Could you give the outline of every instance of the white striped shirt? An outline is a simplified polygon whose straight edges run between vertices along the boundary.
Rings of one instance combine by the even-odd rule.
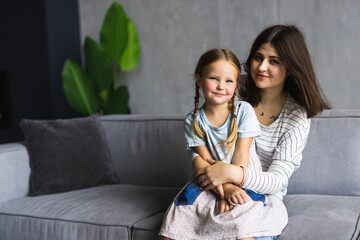
[[[307,118],[306,111],[289,96],[277,120],[269,126],[260,125],[261,129],[261,136],[255,138],[256,151],[261,162],[263,172],[257,171],[247,168],[247,178],[242,188],[250,189],[254,191],[266,194],[275,194],[282,199],[287,192],[288,182],[291,175],[300,165],[302,158],[302,152],[305,147],[310,128],[310,119]]]

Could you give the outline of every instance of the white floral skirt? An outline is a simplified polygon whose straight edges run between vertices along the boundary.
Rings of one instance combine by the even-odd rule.
[[[214,239],[229,240],[251,237],[270,236],[280,235],[287,224],[288,218],[286,207],[280,199],[274,195],[266,195],[265,199],[266,207],[262,201],[253,201],[249,196],[246,203],[242,205],[236,205],[231,211],[220,214],[219,209],[220,198],[214,192],[210,191],[198,191],[195,199],[192,204],[184,205],[178,205],[173,202],[167,210],[160,230],[159,235],[178,240],[192,240],[203,239],[210,240]],[[262,168],[256,155],[250,151],[249,167],[256,169]],[[178,193],[174,200],[178,201],[178,197],[190,182]]]
[[[282,201],[277,197],[273,195],[266,195],[266,206],[260,201],[254,201],[249,197],[246,203],[242,205],[236,205],[231,211],[220,214],[219,209],[219,198],[211,191],[202,191],[198,196],[192,205],[177,205],[173,202],[169,207],[166,213],[160,230],[159,235],[178,240],[213,239],[217,239],[230,240],[248,237],[271,236],[280,235],[282,231],[285,227],[288,221],[288,217],[286,209]]]

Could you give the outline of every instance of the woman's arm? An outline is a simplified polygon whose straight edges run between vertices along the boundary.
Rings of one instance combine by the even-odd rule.
[[[279,139],[278,144],[272,156],[271,163],[266,173],[246,168],[244,172],[245,176],[243,174],[241,168],[236,166],[219,162],[214,163],[213,165],[207,168],[204,174],[207,179],[211,182],[205,189],[211,189],[214,185],[221,184],[225,182],[232,182],[235,184],[239,184],[243,176],[245,181],[242,187],[266,194],[275,194],[283,190],[282,196],[286,194],[286,189],[289,179],[293,173],[300,165],[302,158],[302,152],[305,147],[310,128],[310,120],[306,118],[306,123],[298,121],[292,125],[294,126],[290,129]],[[228,172],[228,179],[224,179],[220,176],[226,172]]]
[[[236,185],[240,185],[243,181],[245,176],[243,176],[246,170],[241,169],[240,166],[248,167],[249,157],[249,152],[252,141],[252,138],[238,138],[238,140],[235,147],[235,151],[233,157],[233,164],[229,164],[219,161],[207,160],[213,166],[209,166],[204,169],[205,171],[197,172],[202,175],[200,176],[208,182],[208,185],[204,186],[205,190],[211,189],[219,185],[227,183],[232,183]]]

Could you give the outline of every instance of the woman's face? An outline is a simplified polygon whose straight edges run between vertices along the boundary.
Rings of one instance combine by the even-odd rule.
[[[263,43],[260,47],[256,52],[251,62],[251,76],[257,87],[261,89],[277,89],[282,90],[284,86],[286,76],[287,76],[286,70],[274,47],[269,43]]]

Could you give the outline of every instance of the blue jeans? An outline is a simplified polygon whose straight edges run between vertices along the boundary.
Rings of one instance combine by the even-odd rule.
[[[272,240],[276,239],[277,236],[265,236],[261,237],[255,237],[255,240]]]

